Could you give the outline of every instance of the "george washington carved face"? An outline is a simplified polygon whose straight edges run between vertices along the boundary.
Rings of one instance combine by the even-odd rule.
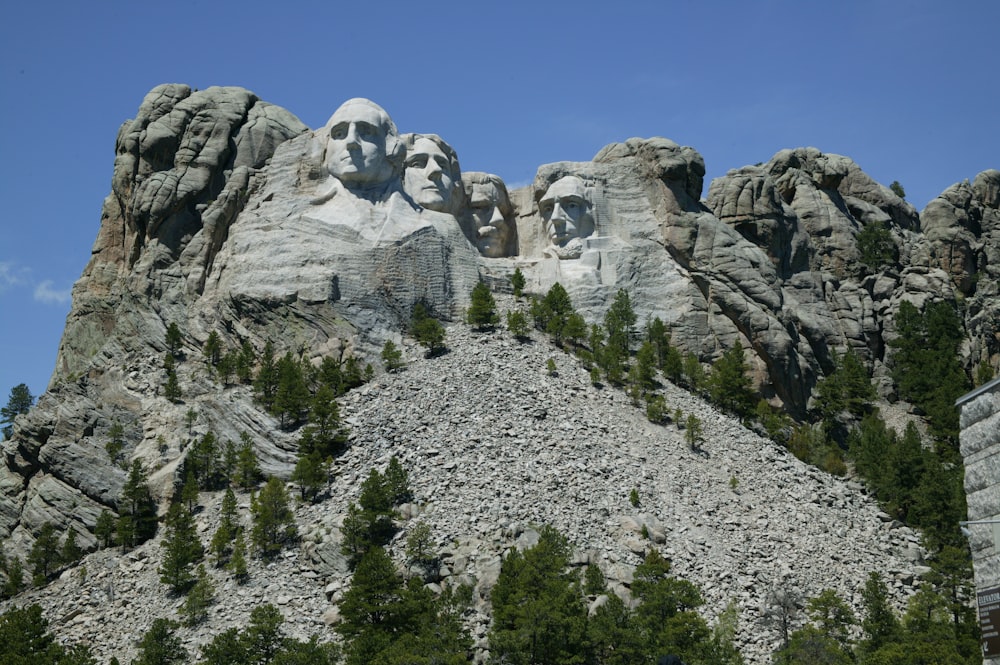
[[[339,180],[352,191],[372,189],[383,185],[397,176],[403,148],[394,125],[388,115],[381,107],[367,99],[356,98],[347,101],[336,111],[327,123],[327,139],[325,165],[328,172]]]

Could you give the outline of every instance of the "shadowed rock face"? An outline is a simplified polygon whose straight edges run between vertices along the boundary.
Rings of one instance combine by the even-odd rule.
[[[232,441],[249,432],[267,471],[286,475],[291,469],[296,436],[278,430],[242,387],[222,391],[202,358],[201,347],[212,331],[231,349],[246,342],[259,351],[268,342],[313,361],[350,355],[377,365],[377,351],[388,338],[398,342],[415,303],[422,302],[441,318],[458,318],[477,280],[503,286],[516,267],[526,275],[529,291],[543,292],[559,281],[589,322],[599,321],[619,289],[627,289],[641,324],[657,315],[669,325],[674,343],[709,363],[738,341],[749,351],[754,380],[764,396],[802,416],[817,379],[832,367],[832,355],[853,348],[886,386],[886,348],[899,302],[964,296],[968,332],[966,364],[1000,361],[1000,210],[1000,172],[990,171],[948,189],[921,213],[863,173],[851,159],[808,148],[781,151],[765,164],[740,168],[711,183],[702,201],[705,167],[698,151],[663,138],[631,139],[605,147],[590,161],[541,165],[531,186],[508,192],[496,176],[462,174],[455,153],[435,134],[397,135],[387,112],[366,100],[352,100],[341,109],[378,109],[370,123],[365,113],[335,114],[325,128],[312,132],[289,113],[241,89],[163,85],[152,90],[117,137],[112,192],[105,201],[92,259],[77,284],[50,389],[32,412],[18,420],[0,466],[0,536],[9,536],[12,549],[25,551],[43,522],[77,529],[85,546],[102,507],[113,508],[125,475],[103,452],[109,429],[116,420],[125,426],[128,456],[145,462],[162,497],[169,493],[184,454],[177,442],[187,410],[196,409],[202,427]],[[899,261],[873,271],[860,265],[857,235],[875,222],[887,228],[899,250]],[[186,337],[179,372],[185,402],[175,405],[162,397],[165,330],[176,322]],[[585,215],[555,221],[575,228],[575,237],[553,241],[554,220],[573,199]],[[382,164],[373,187],[359,185],[359,167]]]

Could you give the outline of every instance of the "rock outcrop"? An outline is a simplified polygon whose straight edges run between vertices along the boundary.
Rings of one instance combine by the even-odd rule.
[[[17,420],[0,463],[0,533],[8,552],[25,553],[45,522],[77,532],[80,544],[92,547],[95,519],[103,508],[115,510],[125,474],[103,450],[113,423],[123,426],[126,458],[142,461],[161,500],[172,494],[189,440],[186,413],[195,411],[199,429],[236,441],[245,433],[253,442],[265,471],[287,477],[295,460],[296,439],[256,405],[248,388],[222,388],[201,353],[212,332],[229,348],[276,349],[318,363],[325,357],[374,362],[384,341],[400,343],[414,305],[420,302],[442,320],[459,320],[473,285],[481,280],[504,292],[515,269],[521,269],[534,293],[561,282],[589,322],[598,322],[619,289],[627,289],[641,324],[657,315],[669,325],[673,343],[709,363],[738,341],[749,351],[755,384],[765,398],[796,416],[805,415],[817,380],[832,369],[834,355],[851,348],[871,367],[885,397],[894,399],[888,373],[894,314],[900,302],[959,301],[969,338],[962,351],[967,370],[980,363],[1000,366],[1000,171],[987,171],[942,193],[921,214],[846,158],[807,148],[779,151],[769,162],[734,170],[713,182],[703,200],[705,164],[696,150],[662,138],[628,140],[605,147],[590,161],[541,165],[531,186],[507,192],[498,179],[480,173],[463,188],[457,154],[436,134],[400,135],[385,110],[366,100],[347,101],[322,129],[311,131],[289,113],[241,89],[156,87],[118,134],[111,194],[105,200],[92,258],[77,284],[51,384],[33,411]],[[494,479],[485,479],[468,507],[454,503],[453,486],[429,475],[426,501],[442,506],[433,518],[457,536],[491,540],[488,557],[495,557],[516,524],[539,519],[565,525],[582,547],[600,547],[610,566],[630,561],[599,522],[575,530],[576,511],[605,500],[584,492],[582,473],[618,479],[617,444],[596,456],[570,445],[541,450],[569,429],[580,446],[597,445],[613,428],[612,421],[547,420],[551,386],[530,398],[512,377],[504,407],[474,411],[478,424],[468,450],[456,448],[466,422],[435,422],[447,405],[412,414],[406,402],[421,386],[397,380],[354,395],[355,455],[400,452],[422,474],[431,456],[427,432],[449,440],[445,470],[505,474],[481,450],[514,455],[532,449],[534,467],[502,483],[561,487],[581,502],[548,512],[518,506],[523,496],[488,497]],[[724,577],[720,571],[742,566],[725,522],[692,526],[653,505],[650,524],[676,534],[675,557],[709,587],[714,609],[727,596],[753,604],[754,581],[784,576],[798,554],[792,541],[783,541],[781,562],[760,548],[753,561],[771,560],[758,571]],[[626,462],[672,503],[692,498],[660,479],[666,466],[684,466],[685,482],[704,486],[704,496],[689,502],[696,513],[710,504],[712,467],[660,456],[644,448]],[[877,512],[857,490],[816,477],[817,506],[842,505],[866,511],[869,530],[847,536],[862,549],[843,561],[867,562],[881,546]],[[740,438],[739,454],[714,441],[719,457],[736,466],[737,456],[781,465],[785,486],[809,471],[731,424],[709,435]],[[880,266],[862,266],[857,235],[874,223],[888,230],[899,256]],[[184,332],[177,370],[182,400],[164,396],[165,332],[171,323]],[[517,376],[518,354],[505,347],[502,364],[491,360],[485,343],[472,374]],[[743,511],[763,519],[760,538],[776,527],[759,510],[774,498],[746,496],[709,512]],[[581,384],[559,388],[606,414],[626,406]],[[312,565],[333,576],[338,557],[315,542],[306,549]],[[426,371],[444,400],[456,376]],[[376,400],[387,412],[365,413],[365,399]],[[348,493],[358,476],[344,474],[339,481]],[[661,436],[634,424],[643,441]],[[618,508],[608,505],[605,520],[620,520]],[[473,379],[456,385],[473,394],[478,385]],[[482,241],[503,229],[503,243]],[[381,456],[344,464],[372,465]],[[476,528],[458,527],[458,513]],[[717,552],[696,565],[705,548]],[[473,203],[497,208],[473,212]]]

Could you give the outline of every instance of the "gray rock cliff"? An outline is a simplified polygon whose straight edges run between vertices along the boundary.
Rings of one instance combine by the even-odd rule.
[[[73,290],[73,302],[49,388],[32,411],[16,420],[13,439],[0,443],[0,535],[8,552],[26,552],[45,521],[77,532],[80,545],[92,547],[95,519],[103,508],[114,510],[126,473],[111,463],[103,447],[114,422],[124,426],[127,458],[142,460],[161,501],[172,493],[188,442],[185,412],[196,410],[200,429],[234,441],[249,433],[266,472],[287,477],[295,461],[295,438],[255,403],[248,386],[221,388],[200,350],[213,331],[228,349],[248,344],[259,352],[268,343],[309,360],[350,357],[377,365],[377,351],[387,339],[402,344],[411,309],[420,301],[441,319],[459,321],[471,289],[481,279],[502,292],[516,267],[528,277],[528,290],[541,293],[559,281],[589,322],[598,322],[619,289],[628,290],[641,324],[657,315],[671,328],[673,342],[708,363],[739,341],[749,351],[755,384],[763,396],[796,416],[805,415],[817,380],[832,369],[833,355],[853,348],[879,378],[887,376],[894,314],[901,300],[945,299],[960,303],[968,335],[962,357],[967,369],[978,363],[1000,364],[1000,171],[987,171],[947,189],[920,213],[846,158],[810,148],[780,151],[764,164],[741,167],[712,182],[703,200],[705,163],[696,150],[662,138],[632,139],[607,146],[590,161],[542,165],[531,186],[508,192],[482,175],[466,185],[478,204],[503,210],[472,210],[469,196],[445,202],[427,194],[437,182],[462,192],[458,158],[439,136],[423,134],[407,148],[385,110],[366,100],[350,100],[320,129],[310,130],[288,112],[238,88],[192,89],[165,84],[152,90],[118,133],[111,194],[105,199],[91,259]],[[899,261],[874,268],[861,266],[857,238],[862,229],[877,222],[888,229],[899,252]],[[173,322],[183,331],[179,403],[164,396],[165,332]],[[593,423],[576,427],[578,442],[596,444],[606,430]],[[775,452],[744,436],[745,454],[774,460]],[[503,439],[515,424],[477,429],[476,437]],[[390,416],[367,414],[360,422],[395,432]],[[500,230],[509,234],[486,254],[480,237]],[[500,421],[538,418],[535,410],[501,411]],[[474,371],[503,375],[506,368],[481,358]],[[660,474],[642,452],[634,462],[642,474]],[[359,444],[386,447],[386,441],[366,432],[355,438]],[[487,520],[493,510],[483,498],[473,520]],[[479,465],[475,451],[467,450],[454,464]],[[544,438],[536,431],[514,442],[541,446]],[[855,489],[837,488],[848,503],[860,500]],[[379,128],[374,137],[357,136],[363,123]],[[375,141],[375,158],[357,149],[364,141]],[[462,377],[440,375],[441,393]],[[582,387],[571,387],[591,401],[605,398]],[[788,484],[802,469],[786,462]],[[513,380],[495,390],[517,392],[522,387]],[[572,525],[572,515],[559,513],[557,521]],[[719,602],[732,589],[717,589]],[[526,484],[538,475],[525,469]]]

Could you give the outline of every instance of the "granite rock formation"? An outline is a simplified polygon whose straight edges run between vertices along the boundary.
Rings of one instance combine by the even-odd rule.
[[[834,354],[853,348],[881,380],[887,376],[894,314],[901,301],[960,300],[968,336],[962,358],[968,370],[981,363],[1000,366],[1000,173],[990,170],[946,190],[920,213],[845,157],[807,148],[780,151],[766,163],[737,169],[711,183],[703,200],[705,164],[696,150],[662,138],[628,140],[605,147],[590,161],[541,165],[531,186],[511,191],[482,174],[462,176],[454,150],[433,134],[400,135],[385,110],[366,100],[349,100],[317,131],[243,89],[166,85],[155,88],[118,134],[112,184],[90,262],[77,284],[50,387],[30,413],[17,419],[0,464],[0,533],[8,552],[26,552],[44,522],[76,531],[81,546],[92,546],[95,518],[104,507],[114,510],[126,473],[108,459],[103,446],[114,422],[124,426],[127,458],[142,460],[160,499],[170,496],[187,449],[185,413],[195,410],[199,428],[233,440],[248,432],[267,473],[288,476],[295,461],[296,435],[280,429],[243,388],[222,389],[201,354],[202,346],[213,331],[229,349],[248,344],[259,352],[268,343],[316,362],[328,356],[373,361],[385,340],[403,343],[406,324],[418,301],[443,320],[459,320],[473,285],[482,280],[503,292],[514,269],[522,269],[531,292],[543,292],[559,281],[588,321],[598,321],[620,288],[628,291],[641,323],[657,315],[670,326],[673,342],[708,363],[739,341],[749,351],[756,386],[764,397],[798,417],[806,413],[816,381],[832,368]],[[873,223],[889,229],[899,259],[874,267],[861,265],[857,234]],[[173,322],[184,332],[179,370],[182,403],[163,395],[165,332]],[[476,431],[482,445],[494,443],[547,409],[541,402],[532,409],[495,413],[496,425]],[[383,440],[364,432],[355,441],[389,451],[387,440],[412,453],[397,433]],[[481,496],[469,519],[489,520],[492,508]],[[747,439],[746,455],[776,455],[759,441]],[[526,435],[503,445],[544,446],[543,436]],[[474,371],[502,374],[508,370],[484,357]],[[477,466],[478,457],[467,450],[446,464]],[[861,501],[857,488],[837,487],[846,503]],[[805,472],[791,462],[782,483]],[[638,474],[660,473],[643,457]],[[883,397],[893,398],[890,381],[881,381]],[[600,439],[596,424],[580,440]],[[502,242],[480,242],[503,229]],[[522,482],[545,479],[529,469]],[[474,207],[492,204],[490,215]]]

